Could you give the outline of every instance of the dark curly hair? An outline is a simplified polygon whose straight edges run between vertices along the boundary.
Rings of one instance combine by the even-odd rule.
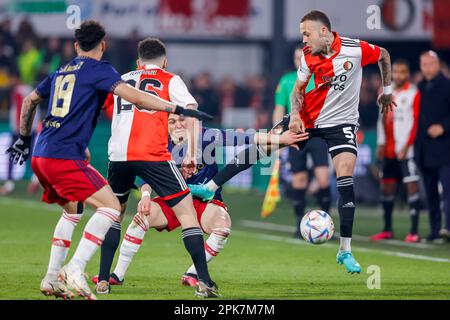
[[[93,20],[87,20],[82,23],[79,28],[75,30],[75,38],[78,43],[80,47],[83,51],[90,51],[96,47],[104,38],[106,34],[105,28],[97,21]]]
[[[138,43],[138,57],[143,60],[151,60],[166,56],[166,47],[162,41],[156,38],[146,38]]]

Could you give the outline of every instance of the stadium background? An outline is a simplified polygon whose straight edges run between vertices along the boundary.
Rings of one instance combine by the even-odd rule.
[[[283,73],[293,70],[292,55],[294,48],[300,41],[298,26],[300,17],[309,10],[317,8],[329,13],[334,29],[342,35],[363,39],[387,48],[393,58],[405,58],[411,63],[413,82],[417,83],[421,77],[418,70],[420,53],[429,49],[435,49],[443,60],[443,73],[449,75],[450,51],[450,1],[444,0],[153,0],[71,0],[38,1],[24,0],[0,0],[0,181],[6,177],[7,158],[3,153],[11,141],[8,117],[10,102],[10,73],[18,69],[23,82],[33,86],[49,72],[74,56],[72,32],[66,25],[78,5],[82,20],[92,18],[100,20],[106,27],[108,33],[106,58],[123,74],[134,67],[137,42],[148,35],[161,38],[168,46],[169,70],[181,75],[200,104],[200,108],[216,116],[211,126],[229,128],[270,128],[273,108],[275,87]],[[377,163],[375,159],[377,108],[375,101],[380,82],[379,71],[375,65],[364,70],[360,106],[360,155],[356,171],[355,188],[359,203],[366,204],[358,209],[355,243],[367,257],[377,250],[384,250],[386,256],[395,255],[391,249],[401,249],[404,256],[432,257],[430,261],[418,262],[414,280],[399,272],[401,264],[395,259],[400,276],[392,276],[393,282],[398,284],[405,280],[407,285],[400,288],[393,286],[382,298],[403,296],[445,298],[442,277],[444,270],[449,276],[448,264],[450,260],[449,245],[439,246],[422,244],[406,246],[394,240],[386,245],[368,244],[368,236],[381,228],[381,209],[377,209],[378,197]],[[237,264],[246,251],[248,260],[241,262],[259,264],[258,254],[272,257],[291,249],[266,243],[263,249],[256,247],[246,248],[245,244],[256,245],[261,239],[272,240],[289,235],[293,230],[294,216],[288,202],[281,203],[275,214],[263,222],[259,221],[259,211],[269,175],[260,176],[261,165],[237,177],[228,186],[225,198],[230,208],[237,232],[232,239],[236,245],[242,240],[239,255],[230,249],[229,255]],[[2,211],[16,218],[24,207],[43,212],[43,207],[28,204],[25,186],[31,173],[28,165],[24,173],[23,168],[15,167],[15,177],[21,181],[12,196],[1,199]],[[107,143],[110,132],[110,122],[103,114],[90,145],[93,165],[105,175],[107,166]],[[407,206],[395,212],[395,224],[400,232],[406,233],[408,228]],[[380,29],[369,29],[367,22],[372,13],[371,4],[381,8]],[[306,258],[314,259],[314,267],[321,271],[322,255],[312,249],[306,249]],[[234,297],[281,297],[259,294],[254,291],[235,293]],[[35,222],[42,225],[42,230],[57,221],[55,214],[52,221],[47,215]],[[1,232],[7,237],[15,228],[14,220],[8,220]],[[281,269],[279,275],[283,285],[288,283],[293,271]],[[341,297],[340,280],[335,281],[330,297]],[[240,239],[249,230],[268,233],[244,240]],[[271,277],[265,272],[278,267],[269,263],[266,269],[258,269],[260,278]],[[427,213],[422,211],[421,233],[427,234]],[[11,267],[1,278],[7,282],[16,271]],[[42,264],[47,260],[47,243],[43,238]],[[25,261],[34,253],[24,250],[18,260]],[[22,298],[27,289],[21,287],[14,296]],[[361,298],[356,289],[345,297]],[[317,298],[321,296],[324,286],[315,289]],[[293,298],[300,297],[289,292],[282,297]],[[299,262],[295,261],[281,260],[287,266]],[[144,262],[137,262],[136,274]],[[307,264],[299,272],[309,272]],[[428,271],[432,268],[436,271],[431,278]],[[169,236],[165,235],[158,241],[165,242]],[[5,244],[4,251],[15,249]],[[333,272],[327,271],[330,277],[337,277]],[[30,297],[38,297],[33,290]],[[332,213],[336,222],[336,214],[333,208]],[[289,243],[287,236],[282,242]],[[321,280],[313,277],[312,282]],[[371,259],[364,258],[363,263]]]
[[[71,22],[71,15],[79,10],[82,19],[96,18],[104,23],[108,32],[108,49],[105,56],[122,74],[135,67],[137,41],[147,36],[158,36],[168,44],[169,70],[182,75],[200,104],[200,108],[216,116],[211,126],[231,128],[269,128],[274,104],[273,93],[282,73],[293,70],[292,51],[299,42],[298,21],[300,14],[314,8],[324,9],[330,16],[334,29],[347,36],[366,39],[389,49],[393,58],[405,58],[411,63],[413,82],[419,82],[418,57],[422,51],[432,48],[438,49],[444,62],[444,72],[449,73],[446,62],[450,56],[448,27],[443,29],[449,10],[435,10],[448,5],[445,0],[346,1],[335,2],[331,1],[261,0],[226,1],[185,0],[111,1],[36,1],[22,0],[16,1],[0,0],[0,18],[2,29],[0,76],[0,151],[8,145],[8,111],[10,103],[9,71],[17,69],[23,82],[33,86],[49,72],[73,57],[72,40],[73,31],[65,25]],[[381,78],[375,65],[364,71],[360,107],[360,158],[356,174],[372,192],[356,195],[363,201],[373,203],[377,201],[375,148],[378,111],[375,101]],[[102,173],[106,173],[106,157],[109,123],[103,116],[91,142],[92,162]],[[260,175],[260,167],[256,166],[233,181],[230,185],[238,188],[264,190],[269,177]],[[371,30],[367,25],[373,12],[370,5],[377,5],[380,9],[379,29]],[[0,180],[6,179],[7,157],[0,155]],[[29,166],[26,171],[16,168],[15,178],[30,177]]]

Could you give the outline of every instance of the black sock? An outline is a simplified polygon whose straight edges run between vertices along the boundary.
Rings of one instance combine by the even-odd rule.
[[[355,210],[355,198],[353,186],[353,178],[350,176],[345,176],[337,178],[337,187],[339,195],[338,204],[338,208],[340,219],[340,236],[342,237],[351,238],[352,236],[353,223]]]
[[[304,211],[306,206],[306,201],[305,197],[306,189],[293,189],[292,192],[292,203],[294,208],[294,212],[296,217],[296,232],[300,233],[300,223],[304,215]]]
[[[409,198],[408,199],[410,210],[411,224],[411,228],[410,233],[414,234],[418,234],[419,219],[420,211],[422,207],[422,205],[419,193],[407,197]]]
[[[183,240],[185,247],[191,256],[193,262],[197,272],[198,279],[204,281],[208,286],[212,286],[212,281],[209,274],[207,266],[204,244],[203,233],[201,229],[196,227],[188,228],[182,230],[182,234]]]
[[[383,215],[384,223],[384,227],[383,231],[391,232],[392,230],[392,215],[394,204],[394,195],[383,195],[382,198]]]
[[[106,280],[104,281],[109,281],[111,267],[113,262],[115,253],[119,245],[121,237],[121,224],[115,221],[107,233],[101,247],[101,257],[100,264],[99,281]]]
[[[317,195],[318,199],[319,205],[322,211],[329,213],[330,208],[331,204],[331,195],[330,188],[328,187],[319,190]]]
[[[252,145],[238,154],[237,154],[233,161],[225,166],[213,179],[214,183],[219,186],[222,186],[232,178],[241,172],[249,168],[262,158],[266,156],[264,152],[258,145]]]

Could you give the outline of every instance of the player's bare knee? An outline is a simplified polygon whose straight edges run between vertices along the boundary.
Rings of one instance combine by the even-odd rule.
[[[229,234],[231,229],[232,224],[231,219],[227,211],[221,207],[217,207],[215,211],[214,219],[213,220],[210,227],[213,232],[215,229],[219,229],[228,230]]]

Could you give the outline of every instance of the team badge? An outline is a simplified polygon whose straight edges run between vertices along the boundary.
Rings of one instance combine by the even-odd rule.
[[[343,66],[343,68],[347,71],[351,70],[353,67],[353,63],[349,61],[346,61]]]

